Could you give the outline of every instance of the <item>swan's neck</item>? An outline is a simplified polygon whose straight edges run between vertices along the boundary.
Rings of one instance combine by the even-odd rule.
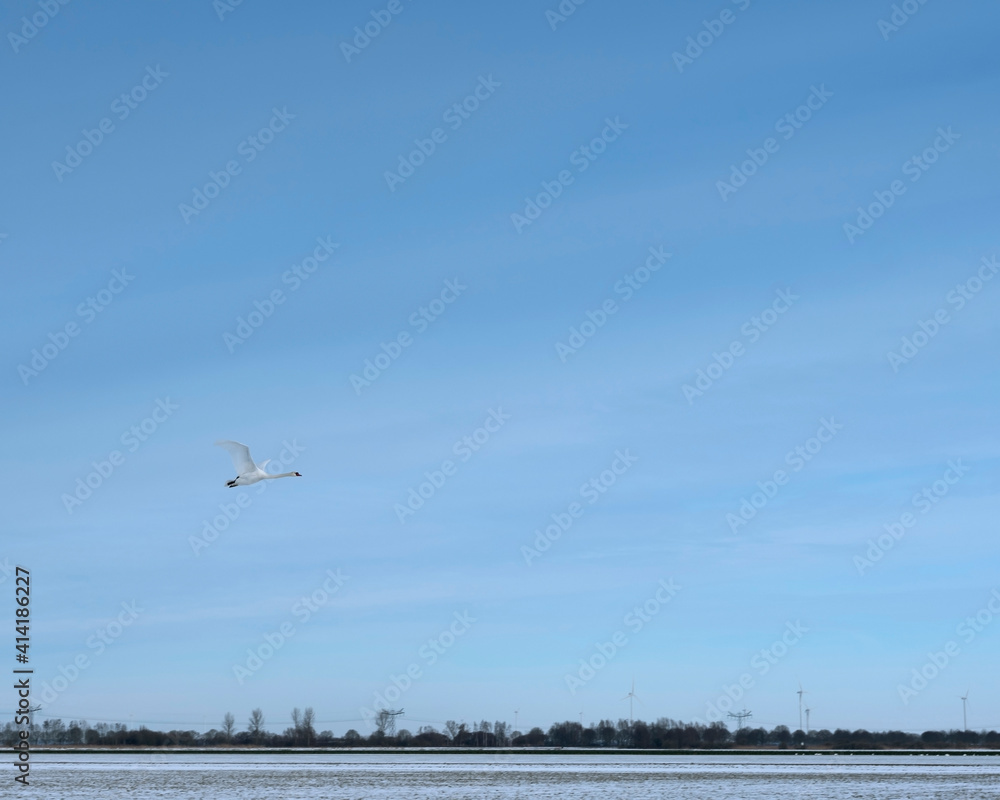
[[[271,475],[270,474],[265,476],[265,479],[273,479],[293,476],[296,474],[293,472]]]

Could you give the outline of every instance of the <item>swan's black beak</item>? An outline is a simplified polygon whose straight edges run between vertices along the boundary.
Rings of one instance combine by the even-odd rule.
[[[301,473],[297,472],[292,473],[296,476],[300,477],[302,476]]]

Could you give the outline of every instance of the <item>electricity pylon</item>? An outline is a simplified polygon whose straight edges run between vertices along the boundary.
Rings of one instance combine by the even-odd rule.
[[[728,713],[728,716],[737,720],[737,732],[741,731],[744,725],[744,721],[752,716],[752,712],[748,711],[744,708],[743,712],[735,713]]]

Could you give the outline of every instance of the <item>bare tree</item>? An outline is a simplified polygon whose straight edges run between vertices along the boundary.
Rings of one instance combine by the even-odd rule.
[[[362,736],[354,729],[349,729],[344,736],[345,743],[349,746],[358,746],[362,741]]]
[[[632,746],[633,730],[633,723],[627,720],[619,719],[616,727],[615,746],[622,748],[627,748]]]
[[[316,732],[314,727],[315,715],[312,707],[307,707],[304,711],[301,728],[304,746],[311,746],[316,735]]]
[[[224,717],[223,722],[223,730],[227,743],[231,743],[233,733],[235,726],[235,718],[232,713],[227,712]]]
[[[477,729],[478,741],[479,745],[484,747],[489,744],[489,738],[492,732],[492,726],[488,721],[482,720],[479,724]]]
[[[255,744],[260,744],[261,739],[264,732],[264,716],[260,708],[257,708],[252,710],[249,720],[248,731],[251,735]]]
[[[291,713],[291,717],[294,727],[285,733],[290,733],[293,738],[293,744],[300,744],[301,734],[302,716],[299,708],[295,707]]]
[[[497,721],[494,724],[493,728],[497,746],[506,746],[508,740],[509,734],[507,722]]]
[[[453,720],[449,720],[445,722],[445,727],[447,731],[453,742],[454,742],[459,731],[459,727],[458,723]]]

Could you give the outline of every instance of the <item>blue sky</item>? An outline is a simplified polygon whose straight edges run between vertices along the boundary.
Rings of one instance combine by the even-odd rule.
[[[361,711],[413,664],[419,674],[397,699],[410,729],[451,719],[519,720],[520,727],[628,715],[622,698],[635,678],[639,717],[703,718],[747,674],[752,684],[738,700],[761,724],[798,726],[797,684],[807,689],[813,727],[926,729],[957,726],[967,688],[970,727],[1000,727],[993,669],[1000,651],[1000,623],[960,629],[1000,588],[996,573],[996,321],[998,61],[992,36],[999,13],[978,3],[930,1],[890,31],[891,3],[584,3],[563,21],[545,16],[557,3],[400,3],[387,26],[348,59],[342,46],[387,5],[243,3],[224,15],[200,2],[66,5],[29,39],[22,28],[40,5],[17,1],[3,11],[6,113],[0,220],[4,315],[6,532],[0,558],[32,569],[32,661],[50,716],[206,729],[260,706],[273,730],[286,728],[291,707],[314,706],[322,730],[365,729]],[[245,441],[257,459],[285,457],[304,477],[230,491],[231,466],[216,438]],[[899,690],[952,640],[959,652],[905,703]],[[403,334],[407,343],[367,387],[351,381]],[[573,522],[536,557],[525,554],[555,515]],[[907,512],[913,523],[874,560],[865,553]],[[399,511],[428,473],[440,484],[411,515]],[[80,504],[67,500],[98,463],[109,474]],[[889,359],[941,312],[935,331],[903,362]],[[763,672],[760,655],[794,628],[793,644]],[[284,623],[294,632],[268,659],[251,660]],[[269,312],[242,342],[228,339],[257,307]],[[201,537],[227,505],[234,520],[210,542]],[[617,634],[627,642],[605,663],[591,657]],[[872,203],[876,217],[862,233],[846,231]],[[627,617],[648,600],[656,614]]]

